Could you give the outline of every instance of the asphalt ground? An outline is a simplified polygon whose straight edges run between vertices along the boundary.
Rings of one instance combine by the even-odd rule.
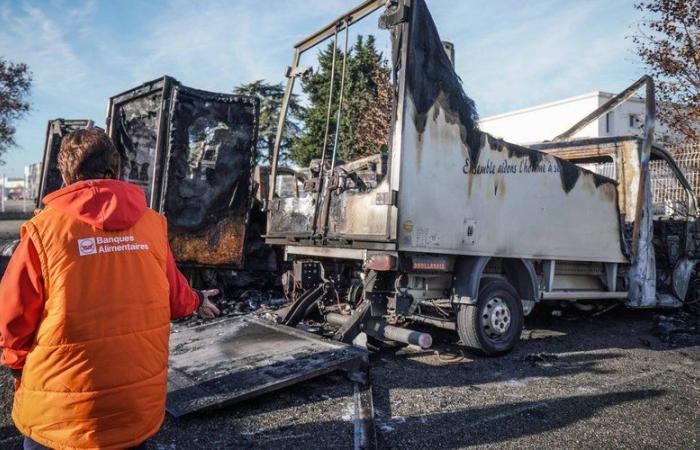
[[[459,448],[475,446],[485,448],[700,448],[700,318],[680,311],[629,310],[619,307],[597,316],[565,308],[558,317],[544,308],[527,318],[519,346],[507,355],[489,358],[472,355],[455,344],[456,335],[436,332],[434,349],[386,348],[371,354],[371,375],[376,421],[377,440],[379,448]],[[177,419],[167,416],[161,431],[147,445],[153,449],[234,448],[352,448],[353,438],[353,386],[342,373],[335,373],[215,412]],[[21,437],[12,424],[10,416],[14,387],[8,370],[0,370],[0,449],[21,449]],[[247,299],[239,305],[230,301],[221,305],[226,314],[238,314],[252,303],[265,303],[265,293],[246,293]],[[0,221],[0,236],[15,236],[22,221]],[[174,324],[174,328],[198,325],[201,318]]]
[[[379,448],[460,448],[473,446],[489,448],[700,448],[700,327],[697,317],[677,313],[627,310],[619,307],[597,317],[567,310],[558,318],[546,312],[527,319],[520,345],[508,355],[491,358],[473,356],[454,345],[448,332],[432,350],[384,349],[371,355],[371,375]],[[352,448],[353,436],[353,408],[352,385],[341,372],[322,377],[217,412],[176,419],[168,416],[161,431],[147,444],[152,449],[228,448]],[[20,448],[20,439],[9,418],[13,390],[9,376],[4,370],[0,382],[0,448]]]

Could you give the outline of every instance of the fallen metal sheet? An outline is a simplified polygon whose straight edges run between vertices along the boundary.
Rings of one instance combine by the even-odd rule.
[[[175,417],[225,406],[265,394],[336,370],[361,371],[366,369],[368,362],[366,351],[292,328],[248,317],[233,317],[187,329],[181,329],[171,335],[170,350],[167,411]]]

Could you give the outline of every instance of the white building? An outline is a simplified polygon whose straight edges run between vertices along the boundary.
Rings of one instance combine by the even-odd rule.
[[[479,119],[479,128],[492,135],[517,144],[528,144],[552,139],[565,131],[613,97],[615,94],[597,91],[523,109]],[[585,127],[573,136],[576,138],[642,135],[645,116],[645,100],[639,97],[632,97],[619,106]],[[655,139],[668,140],[669,130],[657,121]]]

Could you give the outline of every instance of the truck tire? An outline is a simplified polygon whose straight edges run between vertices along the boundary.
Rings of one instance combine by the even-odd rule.
[[[511,284],[502,279],[487,278],[481,281],[478,298],[476,304],[470,305],[461,305],[457,318],[457,328],[459,336],[463,344],[470,349],[486,355],[496,355],[509,352],[519,340],[522,331],[524,314],[522,304],[516,291]]]

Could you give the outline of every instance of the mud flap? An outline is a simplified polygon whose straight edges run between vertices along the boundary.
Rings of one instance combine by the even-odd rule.
[[[289,327],[274,324],[250,317],[233,317],[191,328],[182,328],[172,334],[170,344],[168,391],[166,410],[175,417],[223,407],[268,393],[337,370],[343,370],[354,373],[366,373],[368,365],[368,355],[366,351],[341,343],[324,339],[312,334]]]

